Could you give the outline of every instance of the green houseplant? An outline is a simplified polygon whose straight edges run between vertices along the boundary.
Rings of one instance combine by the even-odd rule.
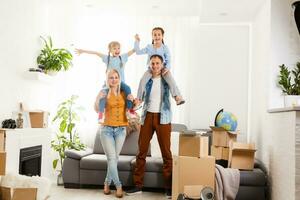
[[[58,124],[58,130],[55,136],[55,139],[51,141],[51,147],[59,154],[59,158],[53,160],[53,168],[56,169],[59,161],[61,167],[63,165],[63,161],[65,157],[65,150],[70,149],[81,150],[85,150],[85,145],[81,142],[79,137],[76,131],[76,122],[80,121],[79,113],[83,108],[75,103],[78,96],[72,95],[70,98],[59,104],[57,112],[55,116],[52,121]],[[61,176],[61,170],[59,170],[59,176]]]
[[[299,105],[298,104],[299,99],[300,100],[300,62],[297,62],[296,66],[292,69],[290,70],[283,64],[279,66],[280,70],[278,77],[278,85],[281,89],[284,96],[285,105],[286,107]]]
[[[43,68],[44,68],[45,72],[48,73],[52,71],[53,72],[58,72],[62,70],[68,70],[72,65],[72,60],[73,56],[72,55],[67,49],[61,48],[53,48],[53,45],[51,37],[48,37],[48,41],[44,38],[41,35],[41,39],[42,39],[44,43],[44,46],[37,58],[37,64]]]

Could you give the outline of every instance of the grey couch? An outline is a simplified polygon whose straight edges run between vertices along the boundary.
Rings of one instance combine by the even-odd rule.
[[[103,186],[104,181],[106,174],[107,163],[100,140],[100,133],[98,132],[96,136],[94,148],[83,151],[78,151],[70,150],[66,151],[66,157],[63,164],[63,172],[62,170],[64,185],[65,188],[75,188],[97,186]],[[241,171],[240,176],[240,186],[236,200],[263,200],[267,199],[267,179],[266,174],[261,164],[256,163],[254,171]],[[138,150],[138,133],[134,132],[126,138],[118,163],[119,176],[123,186],[133,186],[133,170],[135,163],[135,157]],[[151,156],[151,152],[149,147],[145,171],[144,184],[144,188],[154,188],[161,189],[164,187],[164,183],[162,171],[162,165],[163,163],[161,158]],[[184,127],[172,125],[172,131],[184,128]]]
[[[88,149],[84,151],[79,151],[69,150],[65,151],[66,157],[64,161],[62,173],[63,175],[64,187],[69,188],[78,188],[86,186],[99,186],[103,185],[106,175],[107,164],[107,160],[102,147],[100,139],[100,132],[98,131],[96,135],[94,147],[93,149]],[[127,136],[119,157],[118,167],[120,180],[124,186],[133,186],[133,175],[132,177],[133,168],[135,165],[135,157],[138,150],[138,139],[139,133],[134,132]],[[150,146],[146,160],[147,161],[146,165],[144,181],[145,183],[145,187],[154,188],[163,188],[162,162],[161,158],[151,156]]]

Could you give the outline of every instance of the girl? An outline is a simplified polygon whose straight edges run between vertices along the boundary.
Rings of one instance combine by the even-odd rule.
[[[152,44],[148,44],[145,48],[141,49],[140,49],[139,45],[140,39],[138,35],[136,33],[135,38],[135,40],[134,49],[137,55],[146,54],[148,55],[147,65],[149,66],[149,59],[152,55],[156,54],[161,56],[164,60],[163,65],[164,63],[164,68],[162,73],[165,80],[168,84],[172,95],[175,98],[177,106],[182,104],[186,102],[184,100],[182,97],[174,79],[169,71],[170,67],[170,53],[169,49],[164,43],[163,38],[164,34],[164,30],[160,27],[155,27],[152,31]],[[138,90],[137,101],[138,102],[142,101],[142,100],[144,96],[145,88],[146,84],[152,76],[150,70],[148,69],[144,74],[141,80],[140,81]]]
[[[131,56],[135,51],[136,50],[131,50],[128,52],[124,54],[120,54],[120,43],[116,41],[111,41],[108,46],[108,51],[109,49],[108,55],[105,55],[99,52],[81,49],[77,49],[75,50],[78,55],[80,55],[83,53],[89,54],[93,54],[99,56],[106,65],[107,66],[107,70],[111,69],[115,69],[119,72],[121,79],[121,90],[124,91],[127,98],[127,115],[129,118],[133,118],[137,115],[136,114],[132,108],[133,106],[133,96],[132,96],[130,87],[126,84],[125,85],[124,68],[125,64],[127,61],[129,56]],[[98,117],[99,122],[102,123],[103,121],[103,115],[106,103],[106,98],[100,98],[99,102],[97,107],[99,108]],[[107,94],[109,89],[104,87],[101,91],[102,94]]]
[[[121,83],[119,72],[115,69],[109,69],[107,72],[107,77],[106,82],[108,90],[107,97],[106,109],[105,113],[104,122],[101,128],[101,133],[100,137],[101,141],[105,154],[107,158],[107,173],[104,184],[104,194],[110,194],[110,185],[112,180],[117,190],[115,195],[119,198],[123,197],[122,185],[119,179],[117,166],[118,162],[119,155],[123,146],[125,140],[126,134],[126,127],[128,123],[125,112],[126,108],[125,107],[126,98],[125,93],[120,91],[120,87]]]

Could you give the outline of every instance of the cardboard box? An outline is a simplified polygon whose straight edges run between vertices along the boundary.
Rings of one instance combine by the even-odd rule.
[[[49,113],[48,112],[40,111],[31,111],[29,112],[31,128],[47,128],[48,126],[48,117]]]
[[[184,188],[184,192],[183,192],[188,198],[195,199],[200,199],[201,194],[200,196],[201,191],[204,187],[201,185],[185,185]]]
[[[0,176],[1,176],[5,175],[6,167],[6,152],[0,151]]]
[[[5,187],[1,186],[0,189],[1,200],[36,200],[37,198],[37,188],[13,188]]]
[[[208,146],[209,148],[208,141],[208,137],[206,136],[202,136],[198,134],[196,135],[190,135],[181,133],[179,137],[179,156],[183,156],[200,157],[208,156]]]
[[[214,188],[215,172],[215,158],[211,156],[203,157],[199,158],[195,157],[179,156],[173,156],[173,163],[172,186],[172,200],[176,200],[179,194],[184,192],[184,186],[190,185],[200,185],[209,187]]]
[[[253,170],[254,166],[255,152],[256,151],[254,143],[244,143],[232,142],[230,145],[229,154],[229,158],[228,167],[237,169],[248,170]]]
[[[5,130],[4,129],[0,129],[0,151],[5,151],[5,138],[6,134],[5,136]]]
[[[211,126],[210,128],[212,129],[212,145],[216,146],[229,147],[229,142],[232,141],[236,141],[237,137],[238,131],[226,131],[224,128],[220,127],[215,127]]]
[[[213,156],[217,159],[215,160],[228,160],[229,158],[229,148],[227,147],[223,147],[211,145],[211,156]]]

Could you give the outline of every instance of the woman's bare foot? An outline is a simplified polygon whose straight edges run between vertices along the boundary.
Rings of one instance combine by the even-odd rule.
[[[122,198],[123,196],[123,192],[122,187],[117,187],[117,189],[115,195],[117,198]]]
[[[105,184],[104,183],[104,187],[103,191],[105,195],[107,195],[111,194],[110,188],[109,185]]]

